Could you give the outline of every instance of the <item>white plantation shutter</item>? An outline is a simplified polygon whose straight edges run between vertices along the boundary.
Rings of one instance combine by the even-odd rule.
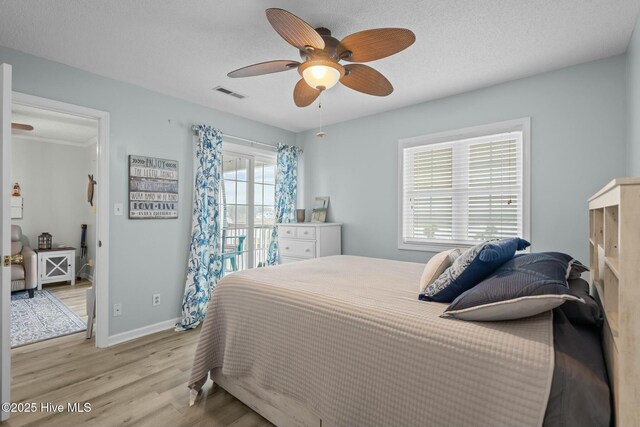
[[[458,138],[454,140],[422,143],[414,141],[401,147],[401,209],[400,244],[405,246],[434,244],[451,245],[469,245],[489,239],[523,236],[523,131],[511,131],[467,138]]]

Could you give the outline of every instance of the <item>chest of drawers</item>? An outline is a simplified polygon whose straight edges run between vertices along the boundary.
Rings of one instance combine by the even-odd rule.
[[[301,260],[333,255],[341,255],[341,224],[337,223],[287,223],[278,225],[278,244],[280,259],[280,263],[287,263]]]

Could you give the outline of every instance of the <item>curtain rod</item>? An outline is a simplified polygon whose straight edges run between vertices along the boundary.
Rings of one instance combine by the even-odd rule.
[[[224,133],[223,134],[223,138],[229,138],[245,142],[252,144],[259,145],[267,147],[271,149],[277,150],[276,146],[265,143],[252,140]],[[199,127],[195,125],[193,127],[192,125],[192,130],[196,135],[198,133]]]

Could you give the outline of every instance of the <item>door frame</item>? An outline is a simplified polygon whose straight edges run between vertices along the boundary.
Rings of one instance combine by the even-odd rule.
[[[110,113],[86,107],[13,91],[12,105],[16,104],[98,120],[97,163],[96,179],[98,187],[96,230],[96,260],[94,270],[94,281],[92,285],[95,289],[96,303],[95,342],[96,347],[105,348],[109,346],[109,239],[109,159]]]
[[[11,291],[10,278],[10,269],[0,264],[0,272],[2,276],[0,293],[0,403],[6,403],[11,402],[11,357],[10,334],[10,295]],[[11,129],[12,93],[11,89],[12,81],[12,66],[3,62],[0,66],[0,154],[0,163],[11,163]],[[10,255],[10,227],[4,226],[10,223],[10,175],[10,168],[0,168],[0,207],[1,211],[0,220],[0,258]],[[10,410],[0,409],[0,421],[7,420],[10,416]]]
[[[224,162],[224,154],[233,155],[245,158],[249,161],[249,165],[247,173],[247,203],[247,208],[247,227],[250,231],[247,240],[248,269],[257,267],[254,257],[255,253],[255,221],[254,187],[255,183],[255,160],[272,161],[277,164],[277,152],[272,150],[259,147],[240,144],[226,140],[223,134],[222,153]]]

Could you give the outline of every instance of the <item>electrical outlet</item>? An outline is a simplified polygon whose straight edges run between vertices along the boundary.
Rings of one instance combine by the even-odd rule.
[[[161,299],[160,294],[153,294],[152,299],[152,305],[155,306],[159,306],[161,303]]]
[[[113,305],[113,317],[117,317],[122,315],[122,305],[121,303],[117,303]]]

